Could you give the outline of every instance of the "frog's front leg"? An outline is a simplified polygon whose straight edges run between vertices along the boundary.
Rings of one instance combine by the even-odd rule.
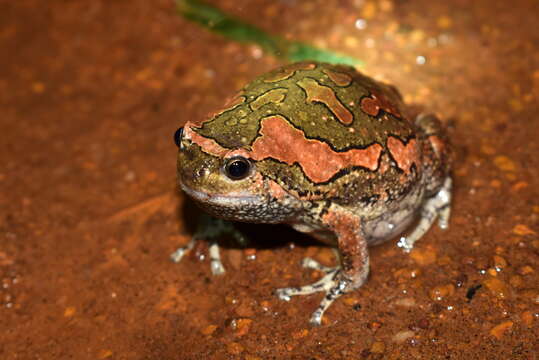
[[[216,240],[223,236],[229,235],[231,236],[242,245],[245,245],[246,241],[245,237],[234,226],[231,222],[216,218],[204,213],[200,216],[197,228],[197,230],[188,244],[179,248],[170,255],[172,261],[179,263],[186,254],[193,249],[197,242],[201,240],[207,240],[209,243],[210,268],[213,275],[220,275],[224,273],[225,269],[221,261],[219,245]]]
[[[343,294],[358,288],[366,281],[369,271],[369,259],[367,247],[367,242],[361,232],[360,219],[356,216],[343,209],[333,209],[329,210],[323,217],[324,224],[337,235],[341,264],[335,267],[326,267],[309,258],[304,259],[303,267],[319,270],[326,274],[315,283],[306,286],[277,289],[276,293],[280,299],[288,301],[291,296],[306,295],[322,291],[326,294],[319,306],[312,315],[310,321],[314,325],[320,325],[323,314],[332,303]]]
[[[411,233],[400,238],[397,245],[402,248],[407,252],[409,252],[413,249],[414,243],[422,237],[430,228],[437,218],[439,227],[444,230],[447,229],[449,223],[451,199],[451,193],[452,181],[450,177],[447,177],[439,191],[433,196],[424,202],[420,211],[420,217],[419,221]]]

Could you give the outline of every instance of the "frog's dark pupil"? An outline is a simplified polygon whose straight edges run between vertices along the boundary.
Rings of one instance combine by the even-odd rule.
[[[180,147],[181,143],[182,135],[183,137],[183,127],[181,127],[175,132],[174,137],[175,144],[179,147]]]
[[[241,157],[237,157],[239,158],[234,158],[229,161],[226,165],[225,170],[226,168],[226,173],[228,177],[234,180],[238,180],[244,178],[249,174],[250,166],[249,161]]]

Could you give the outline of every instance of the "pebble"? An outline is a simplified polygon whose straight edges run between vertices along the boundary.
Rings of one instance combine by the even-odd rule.
[[[411,269],[407,268],[403,268],[394,272],[393,275],[397,279],[398,283],[403,283],[408,281],[408,280],[417,278],[421,273],[420,269],[414,268]]]
[[[437,253],[435,249],[431,247],[426,247],[428,248],[419,249],[421,248],[415,248],[411,251],[410,256],[415,262],[422,266],[432,264],[436,261],[437,255]]]
[[[377,331],[382,325],[382,323],[375,321],[368,323],[367,326],[370,330]]]
[[[405,330],[399,332],[392,337],[392,340],[396,343],[401,344],[405,342],[407,340],[415,335],[415,334],[413,331],[409,330]]]
[[[499,279],[497,278],[491,277],[487,279],[482,283],[498,298],[501,299],[506,299],[508,298],[510,294],[510,290],[507,284]]]
[[[417,306],[415,299],[410,297],[405,297],[407,298],[397,299],[394,303],[395,305],[405,307],[413,307]]]
[[[251,319],[237,319],[236,322],[236,330],[235,335],[239,337],[246,335],[249,331],[251,327],[252,321]]]
[[[209,325],[205,328],[201,330],[201,333],[204,335],[208,335],[206,336],[213,334],[218,327],[219,326],[215,325],[211,324],[213,325]]]
[[[65,317],[71,317],[75,314],[76,310],[76,308],[71,306],[65,309],[64,314]]]
[[[435,301],[441,301],[454,294],[455,290],[455,289],[454,285],[450,284],[446,284],[444,285],[440,285],[433,288],[429,291],[430,298]]]
[[[496,270],[501,270],[505,269],[508,265],[507,261],[502,257],[497,255],[494,255],[493,258],[494,264],[494,268],[495,266]]]
[[[529,227],[523,224],[518,224],[513,228],[512,232],[517,235],[523,236],[530,235],[537,235],[537,233],[529,228]]]
[[[497,325],[490,330],[490,334],[495,337],[500,341],[506,331],[512,328],[514,322],[510,321],[506,321]]]
[[[112,357],[113,353],[111,350],[105,349],[107,350],[101,350],[98,355],[99,359],[104,359]]]
[[[514,162],[509,158],[508,157],[503,155],[499,155],[494,158],[494,163],[500,170],[508,172],[512,172],[516,171],[516,166]]]

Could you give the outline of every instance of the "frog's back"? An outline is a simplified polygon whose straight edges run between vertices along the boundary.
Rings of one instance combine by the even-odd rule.
[[[399,181],[404,185],[418,178],[420,150],[415,138],[415,127],[405,116],[400,94],[390,86],[379,83],[355,71],[352,67],[308,62],[301,62],[282,67],[259,77],[247,85],[226,107],[212,118],[200,124],[197,133],[218,143],[222,148],[247,150],[259,169],[286,189],[314,198],[320,196],[327,197],[338,186],[348,186],[354,198],[371,197],[378,182],[382,183],[389,180]]]

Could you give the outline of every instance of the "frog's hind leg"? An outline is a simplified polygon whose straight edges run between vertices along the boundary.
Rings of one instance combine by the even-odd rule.
[[[441,229],[447,229],[450,215],[452,179],[447,176],[441,189],[432,197],[426,200],[421,209],[419,222],[410,234],[399,239],[397,245],[402,248],[407,252],[411,251],[415,242],[421,238],[430,228],[438,217],[438,224]]]
[[[322,218],[327,228],[334,232],[337,238],[341,265],[334,267],[326,267],[309,258],[304,259],[303,267],[321,271],[326,274],[319,280],[313,284],[304,286],[278,289],[276,293],[280,299],[288,301],[291,296],[312,294],[318,292],[325,292],[325,295],[317,309],[313,313],[310,319],[310,323],[316,326],[321,325],[321,320],[324,313],[333,302],[342,295],[358,288],[366,281],[369,273],[369,258],[367,250],[367,242],[362,234],[360,219],[352,213],[337,206],[333,207]]]

